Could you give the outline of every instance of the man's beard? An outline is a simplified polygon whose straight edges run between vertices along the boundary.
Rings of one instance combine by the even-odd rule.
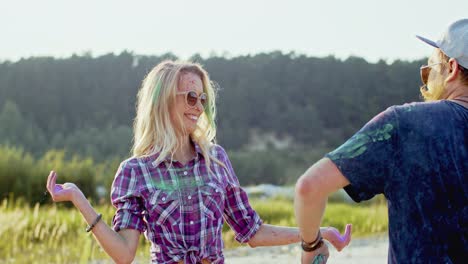
[[[441,100],[446,98],[446,92],[445,94],[446,88],[446,84],[442,75],[439,75],[438,77],[430,82],[430,88],[427,87],[427,85],[422,86],[420,89],[422,96],[424,99],[424,101],[432,101]]]

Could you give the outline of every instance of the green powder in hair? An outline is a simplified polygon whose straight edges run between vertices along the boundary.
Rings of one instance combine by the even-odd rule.
[[[212,111],[213,109],[209,106],[211,105],[207,105],[206,107],[205,105],[205,113],[211,126],[214,128],[215,126],[213,115],[213,111]]]
[[[162,85],[160,80],[158,80],[156,84],[156,86],[154,90],[153,98],[153,102],[157,102],[156,101],[159,95],[161,89],[161,85]]]

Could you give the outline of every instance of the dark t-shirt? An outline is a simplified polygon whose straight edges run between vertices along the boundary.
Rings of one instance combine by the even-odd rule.
[[[468,109],[454,102],[442,100],[434,102],[406,104],[389,108],[375,117],[344,144],[325,156],[331,159],[351,183],[343,189],[357,202],[367,200],[378,194],[384,194],[388,202],[389,226],[389,263],[461,263],[468,260]]]

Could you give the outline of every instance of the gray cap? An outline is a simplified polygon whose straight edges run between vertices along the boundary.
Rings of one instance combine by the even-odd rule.
[[[416,36],[416,37],[430,45],[441,50],[448,56],[457,60],[458,64],[464,67],[464,68],[468,68],[468,19],[461,19],[451,24],[448,28],[443,34],[440,39],[435,42],[428,39],[420,36]]]

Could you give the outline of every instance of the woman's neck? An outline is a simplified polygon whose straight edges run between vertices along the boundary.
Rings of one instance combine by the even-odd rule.
[[[185,164],[193,158],[195,153],[194,146],[192,145],[190,137],[186,137],[182,138],[178,141],[180,142],[179,148],[175,150],[174,156],[175,160],[179,161],[180,163]]]

